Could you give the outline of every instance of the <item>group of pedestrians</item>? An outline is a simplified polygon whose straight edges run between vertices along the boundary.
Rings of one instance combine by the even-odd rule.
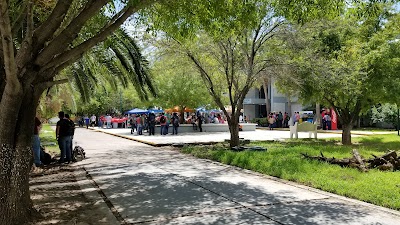
[[[130,116],[129,122],[131,126],[131,135],[135,132],[139,135],[143,135],[143,131],[146,130],[148,131],[149,135],[155,135],[155,127],[158,122],[161,128],[159,133],[162,135],[168,135],[169,127],[172,126],[172,134],[177,135],[178,133],[178,128],[180,124],[180,118],[177,113],[173,113],[172,115],[168,114],[162,113],[158,116],[152,113],[147,114],[139,114]]]
[[[282,112],[275,113],[277,112],[271,112],[268,117],[268,122],[270,130],[273,130],[273,128],[285,128],[289,127],[289,123],[290,117],[288,113],[286,111],[283,115]]]

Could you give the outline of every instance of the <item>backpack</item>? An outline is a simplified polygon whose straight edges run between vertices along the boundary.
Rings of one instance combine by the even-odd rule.
[[[178,127],[179,125],[179,118],[178,117],[174,117],[174,121],[173,122],[174,126]]]
[[[165,116],[161,116],[160,119],[160,123],[162,124],[166,122],[166,120]]]

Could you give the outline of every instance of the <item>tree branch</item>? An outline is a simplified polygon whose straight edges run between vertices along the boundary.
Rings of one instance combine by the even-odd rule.
[[[45,42],[51,39],[53,34],[58,30],[72,4],[73,0],[59,0],[47,20],[40,25],[35,31],[34,33],[35,45],[38,47],[33,51],[35,52],[39,50],[37,49],[41,49]]]
[[[27,6],[27,5],[26,1],[24,1],[21,7],[21,9],[18,15],[16,20],[13,23],[12,28],[12,32],[13,36],[17,36],[16,35],[20,28],[24,20],[26,10]]]
[[[79,13],[77,17],[73,19],[70,23],[57,37],[53,39],[47,47],[40,53],[35,62],[36,65],[42,66],[49,62],[53,57],[61,52],[68,47],[69,44],[74,40],[75,40],[78,34],[86,22],[96,14],[109,0],[98,0],[94,1],[91,1],[85,5],[85,8]]]
[[[17,78],[17,70],[14,55],[14,47],[9,14],[8,0],[0,0],[0,27],[1,39],[3,50],[4,68],[6,75],[6,82],[8,82],[15,88],[21,88],[20,84]]]
[[[22,42],[20,48],[15,57],[15,59],[18,72],[19,71],[22,71],[24,66],[26,66],[26,63],[31,60],[32,54],[28,54],[31,52],[32,46],[34,27],[33,2],[32,0],[28,0],[26,11],[26,22],[27,24],[25,37]],[[23,72],[19,72],[17,77],[21,78],[22,77],[24,73]]]
[[[57,80],[45,82],[39,85],[44,85],[42,86],[46,89],[58,84],[61,84],[69,82],[69,80],[67,79],[60,79],[62,80]]]
[[[129,16],[143,7],[147,3],[153,3],[157,0],[147,0],[141,2],[144,4],[140,4],[136,7],[130,6],[124,9],[126,11],[117,19],[116,19],[114,23],[108,25],[101,30],[103,31],[72,49],[67,51],[56,57],[44,66],[42,70],[46,70],[50,68],[55,68],[65,63],[66,62],[70,61],[71,58],[75,58],[82,54],[99,43],[103,41],[111,34],[120,27],[123,23]]]

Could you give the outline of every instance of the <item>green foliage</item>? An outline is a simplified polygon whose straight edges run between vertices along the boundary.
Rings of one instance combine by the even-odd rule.
[[[356,169],[350,168],[342,168],[336,165],[306,160],[301,157],[300,153],[306,153],[310,155],[319,155],[321,151],[327,157],[343,158],[348,157],[352,157],[351,151],[354,146],[342,146],[330,141],[320,141],[308,140],[304,141],[272,142],[258,142],[251,144],[265,147],[269,150],[265,152],[255,152],[249,151],[239,152],[229,151],[222,145],[198,147],[200,146],[190,146],[182,148],[182,152],[193,155],[197,157],[210,159],[227,164],[296,182],[326,191],[372,203],[378,205],[398,210],[400,209],[400,192],[398,192],[398,186],[400,179],[397,172],[383,172],[376,170],[371,170],[367,173],[360,172]],[[376,135],[372,136],[366,136],[355,139],[358,143],[357,148],[361,155],[366,158],[371,157],[371,154],[382,155],[386,149],[400,150],[399,137],[395,135]],[[374,184],[372,188],[370,184]]]
[[[160,57],[153,67],[154,79],[158,92],[158,96],[150,101],[150,104],[160,106],[166,108],[170,108],[176,106],[192,108],[208,105],[213,105],[211,97],[201,78],[197,73],[197,72],[188,61],[187,58],[171,55],[165,55]]]
[[[57,144],[57,141],[55,131],[49,124],[42,124],[42,128],[39,135],[40,137],[41,145],[45,147],[46,152],[59,153],[60,153],[60,150]]]
[[[396,105],[388,104],[389,103],[385,104],[379,105],[373,107],[370,109],[371,121],[373,123],[377,123],[382,122],[390,124],[394,126],[397,126],[397,107]]]
[[[361,112],[366,110],[372,105],[382,101],[391,91],[388,87],[398,85],[399,76],[395,74],[393,69],[397,64],[390,66],[399,56],[395,47],[398,41],[394,41],[394,27],[398,26],[398,15],[393,15],[390,4],[377,3],[374,13],[367,17],[358,15],[352,8],[333,21],[322,21],[305,24],[304,26],[293,29],[294,34],[285,39],[288,47],[292,50],[290,63],[295,66],[295,74],[301,82],[288,84],[292,89],[297,88],[300,92],[302,99],[310,102],[315,101],[336,108],[341,124],[348,127],[356,120]]]

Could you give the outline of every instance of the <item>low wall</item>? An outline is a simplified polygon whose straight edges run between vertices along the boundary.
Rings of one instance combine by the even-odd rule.
[[[202,128],[203,132],[229,132],[229,128],[227,123],[225,124],[202,124]],[[179,128],[178,129],[178,133],[182,133],[199,132],[199,129],[195,130],[194,130],[192,125],[190,124],[180,124]],[[242,124],[238,124],[242,127],[242,131],[255,131],[256,129],[256,124],[250,123],[240,123]],[[155,132],[156,134],[160,134],[160,125],[156,125]],[[172,127],[170,124],[168,132],[172,134]]]

